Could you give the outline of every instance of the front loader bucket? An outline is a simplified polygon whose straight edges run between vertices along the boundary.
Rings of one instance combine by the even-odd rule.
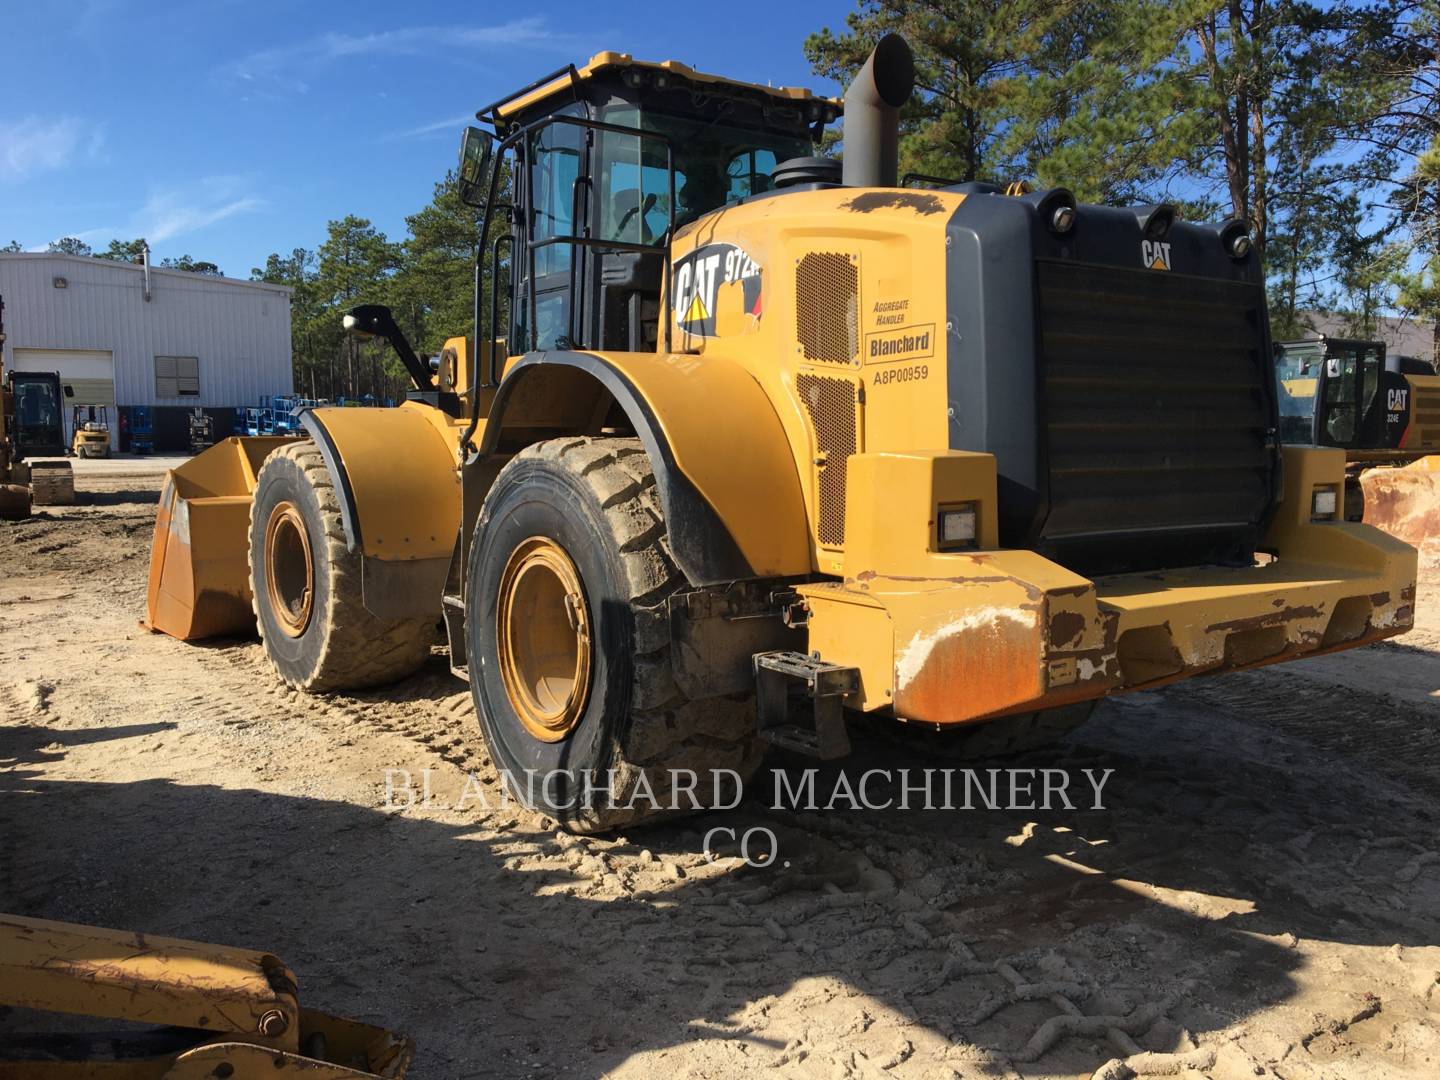
[[[232,437],[223,440],[167,474],[158,505],[147,597],[147,626],[184,640],[251,633],[254,627],[248,564],[250,506],[259,470],[268,454],[296,439],[281,437]]]
[[[1365,470],[1360,477],[1364,500],[1364,522],[1375,526],[1421,549],[1423,558],[1440,558],[1436,545],[1440,537],[1440,455],[1430,455],[1402,468],[1380,467]]]

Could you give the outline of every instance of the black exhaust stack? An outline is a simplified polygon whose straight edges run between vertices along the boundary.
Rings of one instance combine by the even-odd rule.
[[[846,91],[843,130],[844,151],[842,161],[843,185],[858,187],[894,187],[898,185],[898,142],[899,112],[909,99],[914,85],[914,56],[908,44],[899,34],[887,34],[879,42]]]

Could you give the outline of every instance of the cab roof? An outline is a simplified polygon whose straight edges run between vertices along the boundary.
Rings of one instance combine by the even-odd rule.
[[[629,70],[645,72],[651,81],[663,79],[662,86],[673,82],[730,90],[741,96],[768,98],[779,102],[803,105],[812,102],[826,107],[824,119],[832,120],[840,115],[844,105],[840,99],[817,95],[805,88],[769,86],[741,81],[699,71],[675,60],[656,62],[635,60],[630,54],[614,51],[603,51],[595,54],[582,68],[570,64],[477,111],[476,118],[502,126],[518,114],[607,74]]]

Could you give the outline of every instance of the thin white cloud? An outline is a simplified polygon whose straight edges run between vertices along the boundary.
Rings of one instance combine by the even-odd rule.
[[[132,219],[133,235],[144,236],[153,245],[190,233],[235,216],[262,208],[266,202],[259,197],[244,191],[234,178],[210,178],[197,185],[183,189],[168,189],[154,192]]]
[[[205,178],[181,188],[158,189],[151,192],[143,205],[131,214],[124,225],[107,225],[63,232],[60,236],[78,239],[102,249],[113,239],[127,240],[143,236],[153,247],[236,216],[265,208],[268,202],[247,189],[241,178],[218,176]],[[46,251],[46,245],[28,249],[34,251]]]
[[[0,121],[0,180],[21,180],[35,173],[62,168],[72,160],[85,135],[84,125],[76,117],[62,117],[48,120],[33,116],[17,121]]]
[[[221,78],[243,83],[249,91],[262,95],[280,92],[305,93],[311,86],[301,74],[312,75],[318,67],[356,57],[382,55],[387,56],[439,55],[448,50],[526,47],[570,47],[569,35],[558,35],[548,30],[543,17],[528,17],[490,26],[429,26],[407,27],[362,34],[331,32],[298,43],[257,51],[221,67]]]
[[[471,112],[421,125],[416,127],[394,133],[386,138],[393,139],[417,138],[445,131],[453,132],[457,135],[464,126],[475,123],[475,114]]]

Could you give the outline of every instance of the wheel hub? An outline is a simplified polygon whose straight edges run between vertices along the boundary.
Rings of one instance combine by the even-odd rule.
[[[264,546],[264,563],[269,603],[282,631],[289,637],[300,637],[309,625],[313,610],[314,568],[309,538],[304,519],[295,505],[288,501],[281,501],[273,508],[266,526]]]
[[[530,734],[543,742],[558,742],[567,737],[582,717],[588,698],[592,661],[591,623],[580,576],[568,554],[551,539],[537,535],[522,542],[511,555],[501,577],[497,610],[497,639],[500,674],[512,709]]]

